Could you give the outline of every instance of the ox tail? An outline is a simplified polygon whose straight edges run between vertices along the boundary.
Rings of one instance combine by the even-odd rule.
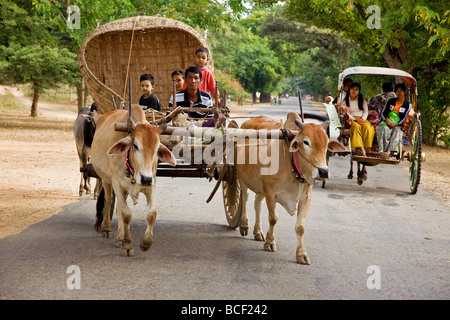
[[[105,191],[103,187],[101,187],[96,206],[96,221],[94,227],[95,231],[99,233],[103,232],[102,231],[101,224],[102,226],[103,218],[103,211],[105,204]]]

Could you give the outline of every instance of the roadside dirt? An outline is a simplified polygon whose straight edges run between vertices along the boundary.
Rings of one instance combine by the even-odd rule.
[[[8,91],[16,97],[18,101],[26,107],[23,111],[1,111],[0,119],[0,239],[20,232],[29,226],[45,219],[61,211],[65,205],[79,201],[78,188],[80,178],[79,163],[72,131],[78,108],[72,104],[57,104],[41,102],[38,107],[38,119],[30,119],[29,114],[30,100],[23,96],[22,92],[12,87],[0,86],[0,110],[2,110],[2,99]],[[448,175],[450,171],[450,151],[438,148],[423,147],[428,159],[423,164],[421,184],[420,188],[424,188],[434,193],[445,203],[450,207],[450,179]],[[232,113],[238,116],[250,111],[261,107],[261,105],[247,105],[239,108],[232,107]],[[82,197],[93,199],[93,194]]]

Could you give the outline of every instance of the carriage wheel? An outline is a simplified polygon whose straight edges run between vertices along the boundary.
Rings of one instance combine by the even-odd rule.
[[[239,182],[237,178],[236,169],[235,165],[227,165],[226,168],[227,171],[224,178],[222,182],[222,186],[223,200],[224,205],[225,213],[228,223],[231,228],[236,228],[239,224],[242,212],[241,190]]]
[[[410,175],[410,189],[412,194],[417,194],[418,186],[420,182],[421,171],[422,153],[422,129],[420,120],[417,118],[413,125],[411,136],[410,147],[410,163],[409,167]]]

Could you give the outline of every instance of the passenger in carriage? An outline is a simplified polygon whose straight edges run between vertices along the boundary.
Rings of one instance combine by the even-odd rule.
[[[140,78],[140,89],[142,93],[142,95],[139,100],[139,105],[145,110],[146,110],[150,108],[159,111],[161,107],[160,102],[156,95],[153,93],[154,83],[154,79],[152,75],[150,74],[143,74]]]
[[[197,66],[191,66],[186,69],[185,73],[186,83],[187,88],[181,91],[177,92],[175,97],[176,101],[175,103],[177,107],[179,106],[189,108],[189,107],[196,108],[212,108],[212,100],[210,94],[204,91],[199,90],[199,86],[202,80],[202,72]],[[189,112],[188,116],[192,118],[203,119],[209,118],[213,115],[211,113],[199,112]],[[173,107],[173,96],[171,96],[169,102],[169,107]]]
[[[378,113],[379,119],[382,111],[387,101],[391,99],[396,97],[395,93],[393,91],[393,84],[390,82],[385,82],[387,83],[383,83],[382,88],[383,92],[373,97],[369,102],[368,107],[369,111],[373,110],[374,111]]]
[[[355,149],[356,153],[365,156],[371,151],[375,130],[374,128],[367,119],[368,113],[368,106],[361,92],[361,85],[355,82],[351,84],[349,91],[344,100],[344,104],[348,109],[347,113],[350,123],[350,137],[351,147]]]
[[[349,89],[353,82],[354,81],[350,78],[346,78],[343,83],[343,87],[342,91],[340,91],[339,95],[335,97],[333,101],[333,105],[338,109],[338,112],[342,112],[342,110],[338,108],[337,107],[343,104],[344,104],[344,100],[346,97]]]
[[[406,98],[406,84],[400,83],[395,86],[395,93],[397,97],[388,100],[381,113],[382,122],[377,126],[376,133],[379,151],[382,159],[387,159],[395,153],[400,151],[399,148],[402,142],[403,132],[401,129],[412,106]]]

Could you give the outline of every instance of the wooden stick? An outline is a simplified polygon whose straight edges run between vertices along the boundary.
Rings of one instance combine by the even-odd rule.
[[[225,128],[224,130],[226,135],[241,138],[260,139],[258,138],[277,139],[284,139],[282,132],[278,130],[263,130],[245,129]],[[191,136],[195,136],[195,134],[198,134],[200,129],[202,132],[202,137],[206,138],[214,136],[220,136],[223,134],[222,131],[211,127],[178,127],[168,126],[165,131],[160,134],[170,135],[177,131],[177,133],[182,133],[183,130]],[[287,139],[292,140],[299,132],[297,131],[287,131]]]

